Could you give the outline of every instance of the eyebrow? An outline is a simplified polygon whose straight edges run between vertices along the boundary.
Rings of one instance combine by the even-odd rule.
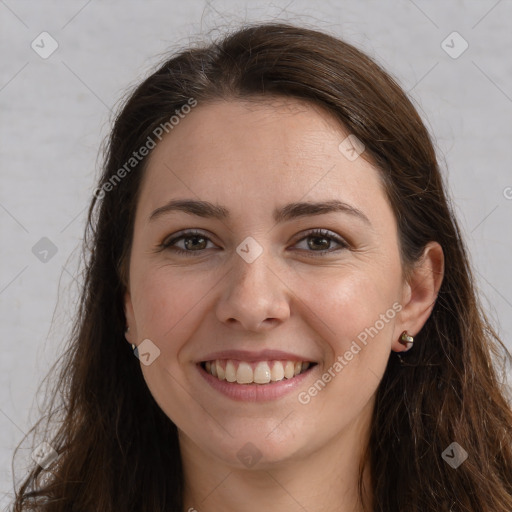
[[[371,223],[366,215],[358,209],[346,203],[339,200],[331,200],[320,202],[300,202],[290,203],[286,205],[275,209],[273,213],[273,218],[276,223],[282,223],[296,218],[319,215],[335,212],[345,213],[361,220],[371,226]],[[212,218],[224,221],[231,218],[229,210],[223,207],[207,201],[184,199],[176,199],[170,201],[166,204],[154,210],[149,217],[150,222],[166,214],[177,211],[181,211],[191,215],[207,218]]]
[[[340,200],[329,200],[331,201],[317,202],[301,202],[291,203],[276,209],[274,211],[273,217],[276,223],[279,223],[301,217],[319,215],[335,212],[340,212],[349,214],[362,220],[371,226],[370,221],[364,213],[358,209]]]

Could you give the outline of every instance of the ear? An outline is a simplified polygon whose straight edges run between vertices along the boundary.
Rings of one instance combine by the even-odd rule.
[[[429,242],[426,246],[421,258],[411,271],[404,284],[402,298],[402,308],[395,324],[394,339],[391,349],[396,352],[408,351],[411,346],[407,347],[398,342],[401,332],[406,331],[414,337],[422,328],[431,314],[444,277],[444,256],[442,248],[438,242]]]
[[[130,329],[125,332],[125,338],[130,344],[134,344],[137,337],[135,319],[134,312],[130,293],[127,289],[124,296],[124,308],[126,323],[126,327]]]

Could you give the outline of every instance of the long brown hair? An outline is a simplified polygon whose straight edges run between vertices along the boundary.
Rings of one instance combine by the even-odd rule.
[[[465,247],[444,188],[431,138],[413,105],[395,81],[376,62],[351,45],[323,32],[283,23],[250,24],[209,44],[191,46],[172,56],[128,96],[116,118],[106,150],[104,169],[90,207],[85,237],[85,282],[68,350],[63,356],[55,389],[62,403],[59,409],[51,402],[50,415],[61,418],[57,432],[44,438],[60,455],[46,471],[36,464],[17,491],[14,511],[37,510],[47,512],[92,511],[182,512],[182,474],[177,429],[154,400],[142,376],[140,365],[124,338],[125,321],[123,302],[136,204],[147,157],[141,160],[113,184],[112,178],[159,127],[193,98],[199,105],[212,100],[246,98],[262,95],[296,97],[326,108],[343,127],[365,144],[365,154],[380,170],[397,222],[404,270],[415,264],[429,240],[440,242],[445,254],[445,275],[433,312],[416,338],[414,348],[400,359],[392,352],[376,397],[371,437],[365,460],[371,465],[374,511],[384,512],[510,512],[512,508],[512,415],[503,378],[497,372],[496,360],[507,361],[511,357],[486,318],[478,300]],[[446,462],[441,453],[455,441],[470,455],[456,470]],[[362,478],[359,489],[362,500]]]

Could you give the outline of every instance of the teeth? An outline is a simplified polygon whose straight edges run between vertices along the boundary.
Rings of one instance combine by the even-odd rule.
[[[287,361],[285,367],[284,371],[285,377],[286,378],[288,379],[293,377],[294,375],[294,363],[291,361]]]
[[[271,371],[267,362],[261,361],[257,365],[254,371],[253,379],[255,383],[260,384],[265,384],[271,382]]]
[[[226,365],[225,372],[225,377],[228,382],[235,382],[236,380],[236,372],[235,367],[232,361],[230,360],[229,360]]]
[[[251,367],[248,363],[244,362],[240,362],[240,363],[236,372],[236,382],[242,384],[247,384],[253,382],[253,372]]]
[[[280,361],[261,361],[256,364],[243,361],[236,362],[232,360],[223,361],[219,360],[205,362],[204,366],[207,372],[220,380],[225,380],[232,383],[245,384],[266,384],[292,378],[306,371],[312,364],[308,362]]]
[[[283,379],[284,379],[284,369],[282,364],[280,361],[276,361],[273,366],[271,373],[271,380],[274,381],[279,381]]]

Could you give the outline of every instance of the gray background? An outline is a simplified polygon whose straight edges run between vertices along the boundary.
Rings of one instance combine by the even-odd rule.
[[[0,389],[0,505],[5,508],[12,488],[11,462],[14,448],[39,416],[44,397],[35,393],[48,369],[61,352],[73,314],[79,281],[77,263],[86,212],[98,173],[100,144],[108,132],[111,112],[128,86],[138,83],[169,49],[175,49],[201,34],[216,34],[215,28],[233,27],[244,21],[281,19],[310,24],[345,38],[377,59],[408,90],[435,139],[439,157],[472,256],[477,284],[484,297],[484,305],[508,347],[512,349],[512,278],[509,268],[512,240],[510,229],[512,210],[512,120],[512,4],[511,0],[453,1],[294,1],[269,3],[260,1],[171,2],[155,1],[26,1],[0,0],[0,154],[1,176],[0,203],[0,320],[1,340]],[[60,45],[52,55],[44,60],[30,46],[42,31],[47,31]],[[440,45],[454,30],[470,45],[458,58],[451,58]],[[35,255],[32,249],[43,236],[51,240],[58,252]],[[461,39],[448,38],[452,53],[463,47]],[[24,443],[23,454],[30,455],[29,444]]]

